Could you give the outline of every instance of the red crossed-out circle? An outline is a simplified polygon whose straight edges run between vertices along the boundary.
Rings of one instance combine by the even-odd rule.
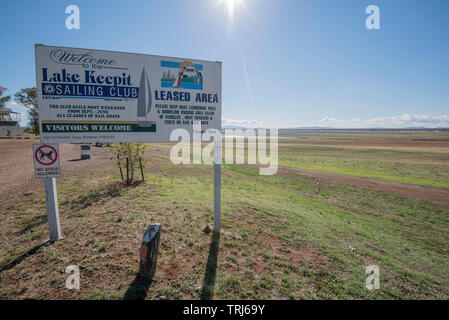
[[[54,163],[57,159],[58,156],[57,153],[56,149],[51,146],[47,145],[43,145],[36,149],[35,154],[35,158],[37,162],[43,165],[50,165]],[[41,150],[43,148],[49,148],[53,151],[54,155],[50,156],[45,151]],[[44,158],[46,158],[52,161],[47,163],[40,161],[40,156],[38,155],[44,155]],[[54,158],[51,157],[53,156]]]

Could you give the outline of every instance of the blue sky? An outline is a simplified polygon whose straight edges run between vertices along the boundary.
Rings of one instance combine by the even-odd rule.
[[[384,126],[398,127],[420,125],[449,127],[449,0],[415,0],[235,0],[233,19],[229,19],[227,0],[151,1],[10,1],[3,3],[0,13],[2,47],[0,51],[0,85],[10,89],[6,92],[11,94],[23,87],[35,86],[34,43],[174,56],[223,61],[223,124],[280,127],[309,126],[361,127]],[[81,13],[81,30],[67,30],[65,26],[65,7],[72,4],[78,5]],[[365,26],[365,8],[372,3],[380,8],[380,30],[368,30]],[[14,110],[25,112],[23,107],[10,104]]]

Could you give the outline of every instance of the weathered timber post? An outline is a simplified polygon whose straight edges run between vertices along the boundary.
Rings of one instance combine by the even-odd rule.
[[[156,269],[157,262],[158,250],[160,239],[161,224],[151,224],[145,232],[142,240],[142,244],[140,248],[140,265],[138,274],[140,278],[151,281],[155,273]]]

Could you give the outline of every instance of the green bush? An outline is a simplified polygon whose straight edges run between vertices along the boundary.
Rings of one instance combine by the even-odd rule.
[[[145,163],[142,159],[148,147],[143,143],[139,142],[137,143],[113,143],[110,145],[110,149],[113,155],[112,160],[116,160],[120,170],[121,175],[123,180],[125,175],[122,171],[122,167],[129,171],[129,175],[127,177],[127,185],[133,182],[136,171],[140,170],[140,165],[145,169]]]

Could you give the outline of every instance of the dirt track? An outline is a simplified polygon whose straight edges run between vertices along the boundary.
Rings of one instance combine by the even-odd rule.
[[[32,144],[39,143],[39,140],[0,140],[0,194],[5,198],[10,199],[17,195],[23,195],[23,193],[34,189],[42,184],[41,179],[34,178],[34,168],[32,150]],[[62,177],[73,176],[79,175],[97,169],[95,168],[114,165],[109,159],[111,154],[107,149],[92,147],[91,152],[91,156],[92,160],[80,161],[80,145],[76,144],[60,144],[60,160]]]
[[[311,145],[334,146],[351,146],[374,147],[397,147],[420,148],[449,148],[449,141],[445,139],[443,140],[428,140],[422,139],[420,140],[334,140],[336,141],[328,140],[300,140],[300,144]],[[285,144],[297,144],[299,140],[283,140],[282,143]]]
[[[42,186],[42,182],[34,177],[34,168],[32,154],[32,144],[40,142],[37,140],[0,140],[0,190],[1,198],[5,198],[10,200],[14,197],[21,196],[26,192]],[[279,174],[291,172],[296,172],[302,175],[315,178],[323,181],[341,184],[352,185],[360,187],[394,193],[408,197],[414,197],[425,200],[438,201],[449,203],[449,189],[392,182],[368,178],[363,178],[338,174],[317,171],[280,167],[278,173]],[[80,146],[76,144],[60,144],[61,163],[62,177],[81,175],[101,167],[110,166],[114,165],[110,159],[111,153],[105,148],[92,147],[91,154],[92,160],[88,161],[79,161],[80,157]]]
[[[279,174],[291,172],[295,172],[305,176],[315,178],[319,180],[338,184],[351,185],[364,188],[378,190],[398,194],[407,197],[433,201],[439,201],[449,203],[449,189],[436,187],[424,186],[379,180],[370,178],[364,178],[339,174],[318,171],[281,167],[278,172]]]

